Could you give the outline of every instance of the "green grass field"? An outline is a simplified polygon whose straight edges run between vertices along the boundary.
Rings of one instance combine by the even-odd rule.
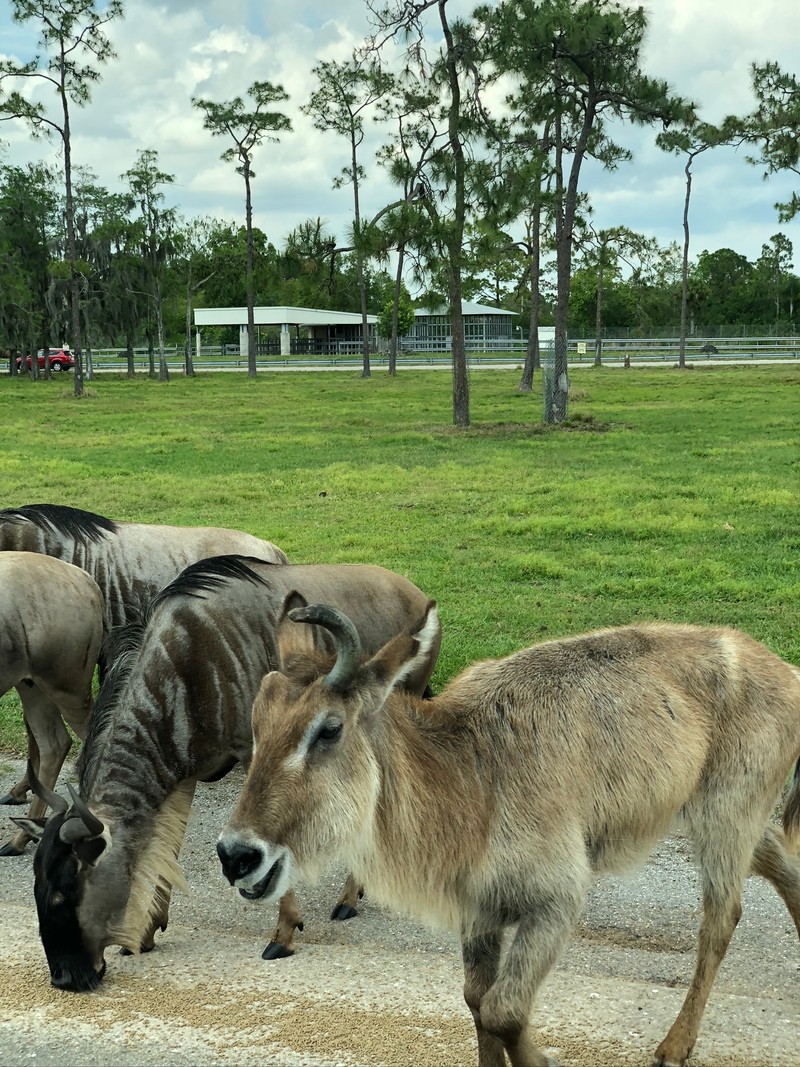
[[[44,382],[0,378],[0,477],[2,506],[45,501],[80,506],[121,520],[240,527],[278,543],[295,562],[375,562],[407,575],[439,602],[445,636],[434,687],[474,659],[502,655],[539,640],[610,624],[651,618],[736,625],[800,664],[800,366],[752,366],[696,370],[580,368],[572,373],[571,423],[565,428],[544,428],[538,375],[533,395],[516,394],[519,371],[472,371],[472,428],[462,432],[453,428],[450,373],[404,371],[394,380],[381,371],[366,381],[355,372],[228,374],[174,375],[169,383],[101,375],[79,402],[72,397],[72,378]],[[0,749],[19,752],[25,746],[14,691],[0,701]]]

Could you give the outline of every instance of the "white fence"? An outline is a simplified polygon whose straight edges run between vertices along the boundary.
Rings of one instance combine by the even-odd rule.
[[[800,359],[800,337],[748,338],[693,338],[686,341],[686,359],[723,362],[727,359]],[[678,361],[680,338],[608,338],[603,341],[602,360],[609,363],[622,362],[626,357],[642,362]],[[277,357],[260,355],[256,365],[260,368],[339,366],[352,367],[361,366],[360,346],[343,343],[342,351],[335,355]],[[509,339],[504,341],[485,342],[467,347],[468,364],[475,367],[524,362],[527,340]],[[199,354],[193,350],[193,363],[197,370],[218,368],[247,369],[248,361],[240,355],[238,345],[203,346]],[[450,365],[450,343],[442,342],[423,351],[403,348],[397,358],[398,366],[423,365]],[[99,371],[126,371],[128,353],[123,349],[93,349],[92,355],[93,368]],[[568,339],[568,359],[572,364],[593,363],[595,356],[593,339]],[[184,350],[174,345],[164,351],[169,369],[180,370],[184,364]],[[147,349],[136,348],[134,352],[134,365],[138,371],[150,367]],[[387,366],[389,357],[385,351],[370,355],[371,366]],[[549,354],[546,347],[542,346],[542,358]],[[157,367],[159,359],[157,352],[153,358]]]

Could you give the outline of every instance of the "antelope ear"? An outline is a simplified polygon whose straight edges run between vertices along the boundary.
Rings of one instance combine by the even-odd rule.
[[[276,626],[276,636],[279,665],[285,662],[292,656],[301,652],[306,652],[313,648],[313,642],[309,633],[305,632],[306,628],[297,627],[290,619],[289,612],[297,608],[307,607],[307,603],[303,595],[294,589],[285,596],[281,610],[277,613]]]
[[[284,600],[281,614],[281,618],[287,616],[290,611],[299,608],[306,607],[308,603],[305,597],[298,590],[293,590],[287,594]]]
[[[403,686],[410,676],[429,660],[432,650],[440,638],[440,623],[435,601],[430,601],[427,607],[425,616],[416,632],[412,634],[401,634],[391,640],[368,662],[365,669],[384,690],[384,701],[393,690]]]
[[[37,841],[41,839],[45,826],[47,822],[47,818],[11,817],[11,821],[22,829]]]

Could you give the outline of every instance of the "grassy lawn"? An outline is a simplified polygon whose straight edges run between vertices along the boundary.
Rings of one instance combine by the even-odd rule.
[[[71,377],[42,383],[0,378],[0,479],[3,506],[37,502],[71,504],[122,520],[238,527],[277,542],[295,562],[370,562],[404,573],[439,602],[445,638],[433,685],[439,689],[452,674],[475,659],[501,655],[548,637],[647,618],[736,625],[800,664],[800,366],[725,367],[679,372],[667,366],[650,369],[580,368],[572,373],[571,425],[544,429],[538,376],[533,395],[516,394],[519,371],[472,371],[472,428],[463,432],[453,428],[450,373],[404,371],[394,380],[379,370],[367,381],[354,372],[229,374],[174,375],[169,383],[104,375],[87,386],[90,396],[74,401]],[[14,692],[0,700],[0,750],[25,747]]]

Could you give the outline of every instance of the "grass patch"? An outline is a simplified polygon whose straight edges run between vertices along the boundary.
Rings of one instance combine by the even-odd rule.
[[[434,686],[477,658],[503,655],[540,639],[645,618],[738,625],[787,658],[800,663],[800,452],[797,421],[800,367],[756,366],[688,376],[663,368],[582,368],[573,372],[570,421],[562,428],[543,427],[539,376],[532,394],[517,393],[519,371],[471,371],[472,426],[466,432],[453,429],[450,374],[409,371],[362,380],[357,372],[225,374],[174,375],[169,383],[104,375],[93,381],[87,402],[75,403],[62,383],[0,378],[0,469],[4,506],[46,501],[83,507],[121,520],[240,527],[278,543],[295,562],[370,562],[404,573],[439,602],[445,635]],[[16,697],[0,699],[0,750],[25,751]]]

